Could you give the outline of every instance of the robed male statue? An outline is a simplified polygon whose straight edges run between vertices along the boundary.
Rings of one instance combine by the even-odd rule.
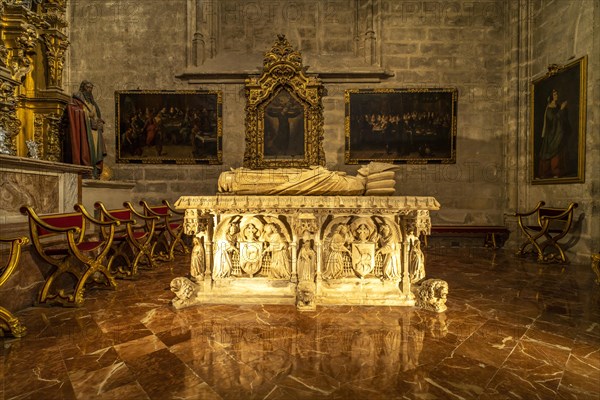
[[[94,86],[91,82],[85,80],[80,83],[79,91],[73,94],[70,102],[65,109],[65,116],[66,128],[64,134],[64,146],[63,148],[64,162],[80,165],[93,166],[93,177],[97,179],[102,171],[103,165],[103,160],[106,154],[106,148],[103,136],[103,130],[104,122],[101,117],[100,109],[93,96],[92,90]]]

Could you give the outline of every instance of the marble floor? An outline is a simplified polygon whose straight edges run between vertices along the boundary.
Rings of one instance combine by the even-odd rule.
[[[556,266],[523,261],[502,250],[436,248],[427,251],[428,276],[447,280],[450,288],[447,312],[438,314],[410,308],[366,307],[319,307],[315,313],[298,313],[293,306],[221,305],[198,306],[176,311],[170,305],[169,283],[173,277],[185,275],[188,263],[184,257],[151,271],[143,271],[137,281],[120,281],[117,291],[89,290],[83,309],[33,308],[17,313],[29,330],[23,339],[3,339],[0,360],[0,400],[17,399],[336,399],[600,399],[600,288],[594,284],[590,265]]]

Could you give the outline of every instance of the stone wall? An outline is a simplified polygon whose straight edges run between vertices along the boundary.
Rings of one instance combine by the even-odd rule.
[[[344,90],[350,88],[458,87],[457,161],[455,165],[402,166],[398,176],[398,194],[435,195],[444,207],[436,218],[445,222],[502,223],[504,204],[504,103],[502,95],[505,77],[503,59],[507,42],[505,24],[507,8],[503,1],[442,3],[434,1],[414,2],[390,1],[356,2],[352,1],[214,2],[192,2],[197,8],[191,10],[186,1],[115,1],[79,0],[71,4],[70,17],[69,92],[73,92],[83,78],[96,83],[96,96],[106,120],[106,138],[109,145],[109,164],[114,162],[114,91],[125,89],[217,89],[223,91],[223,166],[114,165],[115,178],[137,180],[136,192],[142,197],[167,197],[174,199],[183,194],[212,194],[216,189],[216,178],[219,172],[240,165],[244,148],[243,82],[190,84],[174,77],[184,72],[190,63],[190,19],[198,22],[200,32],[209,22],[209,17],[217,12],[222,29],[217,38],[217,55],[204,61],[206,69],[221,65],[228,70],[260,70],[263,55],[279,33],[285,33],[292,44],[298,47],[310,72],[345,70],[368,67],[381,69],[393,73],[393,77],[377,82],[362,83],[357,81],[327,83],[328,95],[325,99],[325,147],[327,167],[354,172],[358,167],[344,165]],[[356,3],[359,17],[354,28],[352,10]],[[374,34],[369,37],[369,20]]]
[[[529,110],[531,81],[545,74],[549,64],[563,65],[586,55],[588,59],[587,74],[587,86],[585,183],[569,184],[531,185],[530,113],[516,110],[511,125],[509,143],[513,150],[509,151],[507,163],[516,168],[508,185],[509,211],[530,209],[540,200],[545,200],[548,205],[566,206],[571,200],[580,204],[575,213],[576,222],[569,252],[570,257],[584,263],[590,263],[589,254],[600,250],[600,227],[596,222],[599,215],[598,203],[600,183],[600,175],[598,171],[600,141],[597,134],[599,113],[597,105],[600,95],[598,82],[600,78],[600,7],[598,1],[584,0],[525,1],[521,0],[513,14],[513,29],[518,32],[521,39],[518,56],[511,59],[515,84],[521,89],[513,98],[518,107]]]
[[[527,183],[525,139],[527,135],[527,101],[522,92],[531,76],[543,71],[548,62],[565,62],[571,55],[592,54],[592,35],[597,49],[597,6],[593,0],[440,2],[430,1],[249,1],[122,0],[79,0],[70,2],[70,45],[66,81],[70,86],[66,92],[73,92],[84,78],[96,83],[96,96],[107,124],[105,133],[109,149],[109,165],[115,164],[114,91],[129,89],[215,89],[223,91],[223,166],[175,165],[113,165],[115,179],[136,181],[135,196],[152,200],[163,198],[174,200],[181,195],[207,195],[215,193],[218,173],[241,165],[244,148],[244,112],[243,79],[233,78],[236,73],[258,73],[262,65],[262,53],[268,50],[278,33],[285,33],[291,43],[301,51],[309,73],[344,71],[383,71],[394,75],[388,78],[336,79],[325,81],[329,95],[324,99],[325,145],[327,167],[354,173],[358,167],[344,164],[344,90],[351,88],[384,88],[457,87],[459,92],[456,165],[402,165],[397,175],[397,195],[435,195],[443,208],[433,216],[433,223],[460,224],[504,224],[506,215],[540,198],[572,198],[573,188],[579,198],[591,200],[582,209],[591,211],[592,181],[598,186],[598,178],[590,176],[595,155],[588,156],[586,184],[557,187],[532,187]],[[187,79],[184,74],[206,71],[226,74],[216,79]],[[595,77],[590,57],[588,103],[599,94],[591,89]],[[588,108],[588,132],[593,132],[597,117]],[[598,147],[597,139],[588,139],[588,151]],[[582,233],[588,242],[592,234],[590,226]],[[550,38],[550,31],[568,33]],[[531,63],[522,58],[532,57]]]

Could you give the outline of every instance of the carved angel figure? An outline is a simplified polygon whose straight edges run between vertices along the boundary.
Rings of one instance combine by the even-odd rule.
[[[376,252],[376,254],[381,254],[383,258],[382,262],[383,276],[384,279],[392,280],[400,278],[401,274],[400,264],[398,260],[398,256],[397,245],[394,239],[391,228],[388,224],[383,224],[380,229],[380,236],[378,242],[379,247]]]
[[[425,277],[424,259],[424,255],[420,247],[420,241],[412,229],[407,236],[407,240],[409,244],[409,269],[410,279],[412,283],[417,282]]]
[[[324,279],[334,279],[342,276],[343,272],[345,258],[345,254],[347,254],[351,257],[352,255],[350,251],[346,246],[348,239],[348,227],[345,225],[339,225],[332,236],[329,248],[330,251],[326,260],[323,276]]]
[[[193,247],[191,257],[191,267],[190,269],[191,279],[196,282],[200,281],[204,277],[206,266],[206,260],[204,246],[204,242],[203,237],[195,236],[193,239]]]
[[[238,237],[240,229],[239,224],[232,222],[229,226],[224,238],[218,241],[217,246],[212,274],[213,279],[218,279],[228,277],[231,273],[233,266],[233,254],[239,252],[237,245],[238,245]]]
[[[311,246],[310,240],[304,240],[301,248],[298,254],[298,277],[299,281],[313,281],[315,275],[316,253]]]

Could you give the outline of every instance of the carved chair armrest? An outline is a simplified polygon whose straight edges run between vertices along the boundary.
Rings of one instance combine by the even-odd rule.
[[[80,213],[62,214],[38,215],[32,207],[28,206],[24,206],[19,209],[21,213],[28,216],[29,229],[31,241],[39,256],[51,265],[58,266],[67,249],[71,250],[71,244],[75,245],[83,240],[83,235],[85,231],[83,224],[83,218]],[[45,222],[50,219],[58,221],[62,224],[70,223],[70,225],[61,226]],[[62,237],[58,246],[56,241],[51,241],[43,240],[57,236]],[[74,223],[73,218],[79,219],[77,224]]]
[[[115,236],[112,240],[120,240],[120,235],[128,235],[131,228],[136,222],[131,216],[130,210],[126,209],[118,210],[107,210],[104,204],[99,201],[94,204],[95,209],[99,211],[100,220],[105,221],[118,221],[120,225],[118,225],[119,229],[115,229]],[[105,226],[101,226],[100,231],[105,240],[109,234],[109,227]]]
[[[569,231],[571,227],[573,219],[573,210],[579,205],[576,203],[572,203],[562,212],[559,210],[552,210],[559,213],[555,214],[548,214],[540,216],[540,222],[543,227],[542,231],[549,239],[552,234],[556,235],[552,238],[556,241],[565,236]]]
[[[119,226],[121,222],[120,220],[114,219],[106,221],[101,220],[96,218],[90,214],[82,204],[77,204],[73,207],[76,211],[81,212],[85,219],[91,223],[91,224],[101,226],[108,226],[112,225]]]
[[[159,221],[161,217],[157,214],[158,215],[151,215],[143,214],[136,210],[131,202],[127,201],[123,203],[124,207],[128,208],[131,212],[135,218],[138,218],[145,221]]]
[[[149,205],[145,200],[141,200],[139,203],[143,208],[145,215],[161,217],[159,218],[165,218],[168,216],[170,216],[170,212],[167,212],[163,214],[159,213],[155,211],[155,207]]]
[[[185,211],[176,209],[166,200],[162,200],[162,204],[168,208],[170,212],[168,217],[166,217],[167,227],[170,233],[174,236],[180,235],[180,230],[183,230],[183,223],[184,219]]]
[[[528,212],[517,212],[513,215],[518,216],[520,220],[522,217],[526,217],[534,214],[538,212],[541,207],[545,205],[545,203],[544,201],[540,201],[535,207],[534,209]]]
[[[103,221],[108,220],[118,221],[123,224],[134,223],[135,223],[135,220],[131,218],[118,218],[112,214],[109,210],[106,209],[105,205],[101,202],[96,202],[94,205],[95,209],[99,210],[101,218],[99,218]]]
[[[183,216],[185,213],[185,211],[183,210],[179,210],[173,207],[168,201],[169,200],[162,200],[162,204],[166,206],[172,213]]]
[[[567,209],[560,213],[555,215],[543,215],[541,216],[541,220],[556,220],[565,219],[565,217],[569,217],[570,220],[574,209],[578,207],[578,203],[571,203],[568,207]]]
[[[10,243],[11,245],[9,255],[7,260],[7,264],[0,266],[0,286],[2,286],[8,279],[18,264],[21,253],[21,247],[29,243],[29,239],[25,237],[18,237],[16,238],[0,238],[0,242],[5,243]]]
[[[84,218],[84,227],[86,226],[85,221],[92,225],[99,227],[100,237],[96,244],[98,249],[100,250],[96,257],[102,259],[108,252],[114,239],[116,228],[120,226],[121,222],[118,220],[111,220],[103,221],[92,216],[82,204],[75,204],[74,209],[82,214]],[[78,246],[73,246],[72,243],[69,243],[70,248],[77,258],[81,259],[84,255]],[[90,240],[89,243],[95,242],[95,240]]]
[[[539,201],[532,211],[524,212],[518,212],[514,215],[518,217],[518,225],[521,230],[525,235],[530,236],[529,232],[544,232],[543,224],[539,218],[539,210],[545,205],[545,201]],[[527,224],[526,217],[532,216],[532,215],[536,214],[536,220],[537,226],[534,225],[530,226]],[[542,235],[543,234],[537,234],[536,238]],[[528,220],[531,221],[531,219]]]
[[[130,210],[134,217],[134,218],[142,220],[145,226],[146,231],[148,231],[151,237],[154,233],[157,224],[160,221],[161,217],[157,215],[149,215],[141,213],[136,210],[131,202],[127,201],[123,203],[126,208]]]
[[[21,213],[28,216],[30,223],[30,227],[32,235],[34,230],[37,232],[36,225],[46,231],[53,233],[66,233],[70,231],[79,234],[83,229],[79,226],[73,226],[61,227],[49,224],[42,219],[40,217],[30,206],[24,206],[19,209]],[[36,237],[38,236],[36,232]]]

